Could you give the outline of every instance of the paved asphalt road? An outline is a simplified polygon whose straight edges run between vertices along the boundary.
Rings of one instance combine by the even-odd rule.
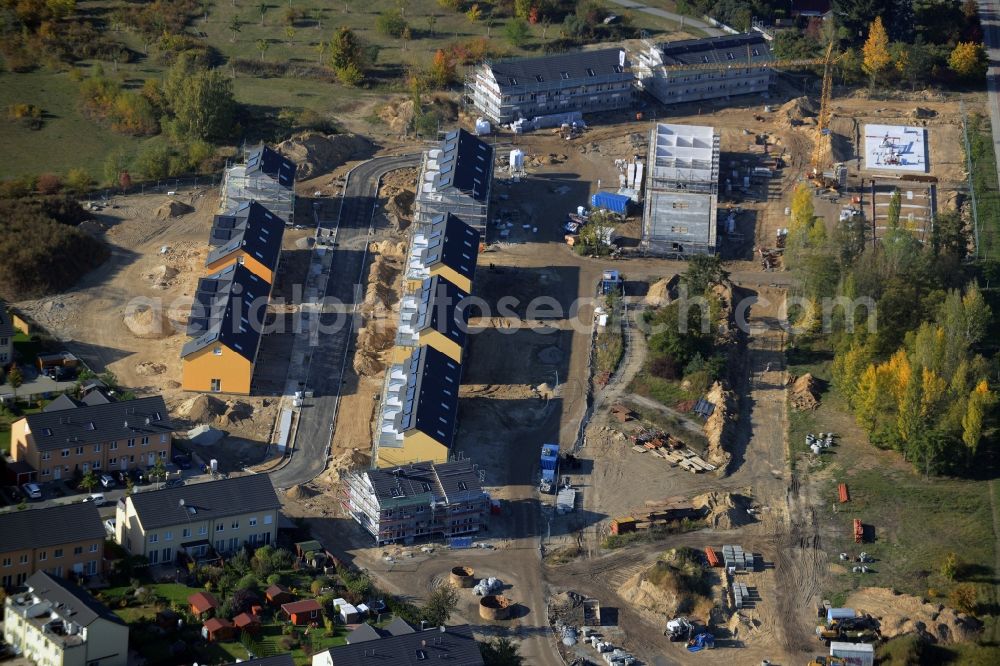
[[[1000,15],[998,15],[998,0],[979,0],[979,9],[985,44],[987,51],[989,66],[987,76],[987,84],[993,140],[997,164],[1000,164]]]
[[[326,451],[337,409],[347,350],[354,327],[338,313],[322,314],[318,345],[313,347],[307,389],[314,391],[314,398],[306,401],[301,411],[290,460],[285,466],[270,474],[275,487],[286,488],[312,480],[325,469],[327,455]],[[343,198],[336,235],[337,247],[325,296],[345,305],[338,310],[353,312],[366,263],[365,251],[375,208],[379,180],[388,171],[419,165],[420,154],[375,158],[356,167],[350,174]],[[332,221],[321,226],[332,228],[338,224]],[[339,317],[343,325],[335,325]]]
[[[698,29],[710,36],[720,36],[726,33],[721,30],[713,27],[701,20],[667,11],[659,8],[647,6],[640,2],[636,2],[632,0],[610,0],[614,3],[630,10],[642,12],[663,18],[676,22],[681,23],[685,26]]]

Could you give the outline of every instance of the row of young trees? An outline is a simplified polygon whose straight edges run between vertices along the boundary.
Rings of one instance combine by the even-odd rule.
[[[983,440],[995,426],[990,415],[997,398],[989,379],[996,375],[996,351],[989,346],[988,331],[997,323],[978,282],[994,266],[968,263],[969,239],[960,213],[942,213],[923,242],[901,222],[898,192],[890,199],[888,229],[875,245],[860,216],[839,222],[833,234],[827,234],[825,222],[814,215],[811,187],[803,183],[795,190],[786,249],[786,265],[801,276],[801,292],[811,304],[801,312],[797,323],[811,335],[819,335],[821,299],[843,297],[854,303],[869,302],[852,311],[834,308],[824,332],[834,350],[833,383],[875,445],[897,450],[926,473],[969,469],[977,458]]]

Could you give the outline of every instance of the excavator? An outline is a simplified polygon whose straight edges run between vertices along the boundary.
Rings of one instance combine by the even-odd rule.
[[[824,656],[820,656],[817,656],[809,662],[807,666],[846,666],[847,662],[843,657]]]

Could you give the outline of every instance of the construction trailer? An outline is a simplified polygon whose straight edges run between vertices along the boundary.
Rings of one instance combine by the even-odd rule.
[[[761,33],[750,33],[662,43],[645,40],[642,48],[635,55],[635,67],[638,86],[664,104],[669,105],[724,98],[741,95],[766,93],[772,81],[772,72],[769,66],[774,60],[768,41]]]
[[[540,483],[539,486],[540,492],[547,493],[551,493],[555,492],[558,482],[559,462],[560,464],[558,444],[547,443],[542,446],[540,459],[541,467]]]
[[[508,124],[520,120],[538,120],[537,125],[544,125],[545,116],[561,116],[574,113],[590,113],[630,108],[634,100],[635,77],[625,51],[617,48],[589,51],[579,51],[528,58],[487,60],[472,69],[465,83],[465,97],[483,116],[497,124]]]
[[[715,254],[717,246],[717,219],[720,136],[712,127],[659,123],[651,130],[647,163],[646,189],[642,236],[640,248],[647,253],[657,255]]]
[[[874,666],[874,646],[869,643],[854,643],[834,641],[830,643],[830,657],[842,660],[840,663],[850,666]]]

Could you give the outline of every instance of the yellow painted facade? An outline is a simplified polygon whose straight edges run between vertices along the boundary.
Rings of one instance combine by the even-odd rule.
[[[450,339],[438,331],[434,330],[426,330],[420,334],[418,344],[414,346],[395,345],[391,354],[391,364],[400,364],[406,362],[412,354],[416,346],[429,346],[446,355],[457,363],[461,363],[463,348],[455,341]]]
[[[410,463],[422,461],[432,461],[436,463],[443,463],[448,461],[449,448],[425,433],[418,431],[414,431],[404,435],[403,447],[399,448],[387,447],[379,447],[378,452],[377,466],[381,468],[401,466]]]
[[[269,284],[273,284],[274,278],[274,272],[252,256],[240,249],[206,266],[207,274],[211,275],[220,271],[236,263],[241,263],[246,268]]]
[[[192,391],[248,395],[250,391],[253,372],[253,364],[238,352],[220,343],[207,346],[187,356],[182,359],[182,389]],[[214,385],[213,380],[218,380],[218,389]]]
[[[467,293],[472,293],[472,280],[462,275],[452,268],[439,263],[431,267],[429,277],[440,276],[453,284],[461,290]],[[405,281],[404,290],[409,293],[419,291],[423,283],[423,279],[409,279]]]

